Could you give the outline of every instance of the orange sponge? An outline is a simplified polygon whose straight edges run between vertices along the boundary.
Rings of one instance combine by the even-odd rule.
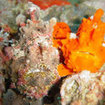
[[[28,0],[30,1],[37,5],[42,9],[44,10],[54,5],[62,6],[65,5],[71,5],[69,4],[71,3],[66,0]]]

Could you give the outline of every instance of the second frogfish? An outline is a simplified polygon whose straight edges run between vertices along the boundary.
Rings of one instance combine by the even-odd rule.
[[[94,16],[89,17],[88,19],[84,18],[82,21],[81,25],[80,25],[78,30],[76,34],[72,33],[71,34],[71,30],[67,24],[63,22],[57,22],[55,26],[54,25],[53,38],[53,46],[57,48],[62,52],[64,60],[64,62],[60,62],[62,63],[58,65],[58,71],[60,76],[65,76],[69,75],[73,73],[77,73],[82,71],[84,70],[88,70],[94,73],[95,72],[97,72],[105,62],[105,23],[101,21],[101,18],[104,13],[102,9],[98,9],[94,15]]]

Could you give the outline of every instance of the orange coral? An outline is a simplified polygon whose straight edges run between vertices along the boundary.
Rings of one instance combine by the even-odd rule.
[[[53,42],[54,46],[58,48],[62,51],[64,58],[64,64],[60,64],[58,67],[58,71],[61,76],[69,75],[70,74],[74,72],[79,72],[83,70],[88,70],[92,72],[94,72],[98,71],[100,67],[104,64],[105,60],[105,55],[104,57],[105,51],[105,41],[104,37],[105,33],[105,22],[104,24],[101,20],[101,16],[103,15],[103,11],[102,9],[98,9],[95,14],[93,18],[84,19],[83,18],[82,23],[79,28],[77,34],[78,38],[72,39],[74,38],[70,38],[70,37],[72,33],[70,33],[70,29],[67,28],[69,27],[62,28],[63,24],[65,27],[65,23],[58,23],[54,26],[53,37]]]
[[[30,1],[37,5],[42,9],[44,10],[54,5],[62,6],[65,5],[71,5],[69,4],[71,3],[66,0],[28,0]]]

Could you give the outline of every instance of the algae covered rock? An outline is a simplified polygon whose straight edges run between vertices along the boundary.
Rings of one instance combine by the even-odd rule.
[[[12,33],[16,33],[18,31],[18,27],[16,23],[16,19],[17,15],[21,13],[21,14],[25,14],[26,16],[27,12],[26,14],[27,6],[27,0],[22,1],[18,2],[16,1],[18,0],[12,0],[14,1],[8,0],[0,0],[0,27],[2,27],[7,29],[8,27],[8,31]]]
[[[14,91],[12,89],[8,89],[8,90],[3,96],[3,105],[29,105],[29,103],[25,98],[20,95],[19,95]]]
[[[105,90],[105,73],[104,68],[101,72],[101,69],[99,72],[95,73],[91,73],[88,71],[84,71],[78,74],[73,75],[66,78],[63,83],[61,87],[61,90],[60,90],[62,101],[61,100],[62,105],[104,105],[105,93],[104,94]]]
[[[3,93],[5,90],[5,83],[3,74],[1,73],[1,69],[0,71],[0,105],[2,105],[2,97]],[[0,65],[1,65],[1,64],[0,63]]]

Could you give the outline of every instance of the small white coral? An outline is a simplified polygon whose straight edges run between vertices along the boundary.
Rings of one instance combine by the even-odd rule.
[[[77,37],[78,36],[74,33],[70,33],[70,39],[76,39]]]

